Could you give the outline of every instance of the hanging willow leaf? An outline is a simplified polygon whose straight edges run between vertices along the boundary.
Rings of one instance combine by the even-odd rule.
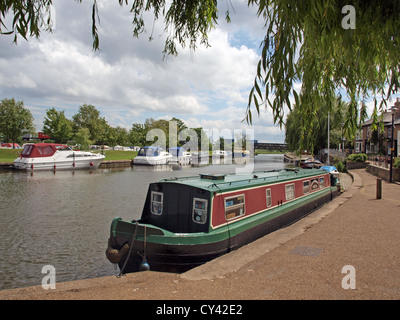
[[[246,113],[247,122],[252,123],[251,109],[255,108],[259,114],[261,105],[272,109],[275,123],[282,125],[286,116],[284,110],[293,109],[291,98],[297,102],[307,101],[307,112],[304,116],[304,126],[318,110],[318,104],[311,102],[320,101],[330,106],[333,97],[343,92],[342,96],[350,103],[345,112],[349,118],[346,122],[353,131],[366,115],[366,109],[362,102],[378,97],[382,100],[381,107],[386,106],[390,96],[399,92],[400,88],[399,74],[400,70],[400,0],[395,0],[248,0],[248,6],[256,6],[258,19],[264,19],[265,35],[261,45],[261,56],[255,72],[254,90],[250,91]],[[133,0],[131,7],[133,33],[135,37],[145,32],[144,14],[150,12],[155,16],[153,22],[163,16],[167,37],[164,48],[164,55],[177,55],[179,46],[195,50],[199,44],[209,47],[208,34],[218,22],[218,0]],[[5,35],[14,35],[14,42],[20,36],[26,39],[30,36],[39,37],[42,17],[41,10],[52,4],[52,0],[7,0],[0,2],[0,32]],[[93,0],[92,25],[93,50],[99,49],[99,36],[97,26],[99,19],[97,1]],[[354,7],[356,30],[342,25],[349,17],[341,11],[346,4]],[[11,30],[5,27],[6,17],[11,11],[13,16]],[[231,19],[230,12],[234,5],[229,2],[225,15],[227,22]],[[293,88],[293,84],[301,82],[302,87],[298,95]],[[128,5],[129,0],[117,0],[121,6]]]

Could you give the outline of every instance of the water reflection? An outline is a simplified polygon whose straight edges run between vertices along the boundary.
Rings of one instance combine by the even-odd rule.
[[[117,272],[106,258],[104,253],[107,243],[111,221],[117,216],[128,220],[140,218],[149,183],[162,179],[178,176],[191,176],[203,173],[232,173],[246,165],[224,164],[226,165],[188,166],[171,165],[151,167],[147,166],[138,166],[116,169],[100,169],[93,171],[80,170],[74,171],[38,172],[0,171],[0,229],[1,233],[0,252],[0,289],[40,285],[44,276],[41,272],[43,265],[53,265],[56,269],[56,281],[58,282],[116,274]],[[254,170],[267,170],[284,168],[283,156],[260,155],[255,158]]]

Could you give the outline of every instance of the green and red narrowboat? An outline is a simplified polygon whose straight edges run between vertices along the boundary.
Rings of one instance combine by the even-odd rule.
[[[191,177],[165,179],[149,185],[148,191],[141,218],[133,221],[124,221],[120,218],[116,218],[112,221],[106,254],[111,262],[118,263],[122,273],[138,271],[145,266],[154,271],[175,272],[184,272],[253,241],[269,233],[291,224],[337,196],[336,178],[325,171],[318,169],[286,169],[284,170],[256,172],[248,175],[225,175],[207,174]]]

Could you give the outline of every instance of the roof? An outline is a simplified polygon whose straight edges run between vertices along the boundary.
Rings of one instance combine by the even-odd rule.
[[[386,125],[391,125],[392,121],[392,114],[390,111],[386,111],[380,116],[378,116],[378,121],[382,121],[386,127]],[[373,123],[373,119],[369,119],[362,124],[362,126],[368,126],[372,124]],[[396,117],[394,123],[395,125],[400,124],[400,117]]]
[[[296,169],[294,170],[288,169],[267,171],[255,172],[248,174],[213,175],[208,174],[196,176],[165,179],[158,181],[161,182],[165,182],[182,184],[191,186],[210,191],[224,191],[233,190],[243,186],[249,187],[261,185],[265,185],[280,182],[319,175],[328,173],[327,172],[319,169]]]

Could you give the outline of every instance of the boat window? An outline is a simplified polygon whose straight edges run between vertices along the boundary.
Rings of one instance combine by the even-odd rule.
[[[207,217],[207,212],[208,200],[196,198],[194,198],[193,201],[193,205],[192,218],[195,223],[203,224],[206,223]]]
[[[286,198],[287,202],[289,200],[291,200],[295,198],[295,185],[293,184],[289,184],[285,186],[285,190]]]
[[[48,156],[48,155],[52,155],[54,153],[53,149],[49,146],[47,146],[43,148],[43,155]]]
[[[308,181],[303,181],[303,193],[306,194],[310,192],[310,181],[306,180]]]
[[[151,194],[151,211],[152,213],[157,215],[161,215],[163,211],[163,193],[153,191]]]
[[[226,220],[230,220],[243,215],[245,214],[245,198],[244,194],[232,197],[230,197],[225,199],[225,210]]]
[[[138,153],[138,156],[146,156],[146,149],[142,148],[141,148]]]
[[[320,177],[319,182],[320,180],[320,188],[324,188],[325,186],[324,177]]]
[[[267,207],[271,207],[272,205],[271,189],[266,189],[266,205]]]
[[[32,145],[26,145],[23,150],[21,154],[23,156],[29,156],[34,146]]]
[[[56,145],[55,148],[59,151],[70,151],[73,149],[67,146],[61,145]]]

